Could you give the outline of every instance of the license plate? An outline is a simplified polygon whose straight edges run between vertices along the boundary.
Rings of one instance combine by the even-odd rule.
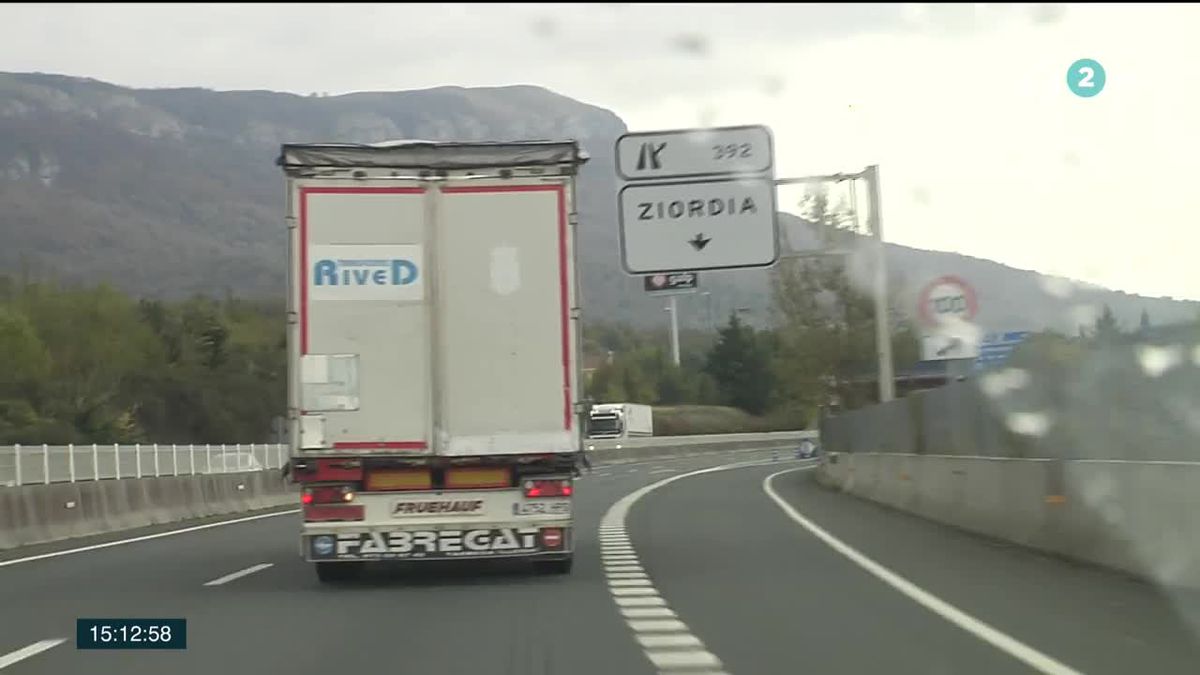
[[[526,516],[531,515],[571,515],[571,501],[557,501],[555,502],[533,502],[515,503],[513,506],[514,515]]]
[[[521,556],[550,551],[562,551],[566,546],[546,547],[539,527],[524,528],[498,528],[454,530],[370,532],[315,535],[308,537],[307,547],[311,560],[391,560]]]

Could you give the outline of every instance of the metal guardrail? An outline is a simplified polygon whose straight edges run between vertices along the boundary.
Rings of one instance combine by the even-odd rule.
[[[635,437],[621,439],[585,439],[584,447],[594,452],[630,448],[718,446],[736,446],[776,442],[785,443],[807,439],[818,440],[819,432],[815,430],[757,433],[673,436]]]
[[[58,446],[60,445],[19,445],[0,447],[0,487],[112,479],[227,473],[279,469],[287,460],[288,450],[286,444],[137,444],[133,445],[99,444]]]
[[[138,444],[132,445],[100,444],[60,446],[43,444],[0,447],[0,487],[113,479],[212,474],[279,469],[288,459],[287,444],[214,444],[196,445]],[[766,443],[786,443],[818,439],[818,431],[781,432],[682,436],[638,437],[623,439],[585,439],[585,448],[600,453],[610,450],[647,448],[734,449]]]

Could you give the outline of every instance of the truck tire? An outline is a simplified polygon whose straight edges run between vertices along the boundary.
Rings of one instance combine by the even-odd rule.
[[[336,583],[350,581],[359,577],[363,571],[363,567],[362,563],[349,562],[315,562],[317,576],[320,582],[325,583]]]
[[[535,561],[535,565],[540,572],[547,574],[552,574],[561,575],[570,574],[573,564],[573,556],[568,557],[548,560],[543,560]]]

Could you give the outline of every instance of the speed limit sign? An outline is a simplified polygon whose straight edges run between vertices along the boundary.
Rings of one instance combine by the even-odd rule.
[[[926,285],[920,295],[918,309],[922,321],[928,325],[940,325],[954,320],[971,321],[976,315],[978,307],[975,293],[971,286],[959,277],[953,276],[943,276]]]

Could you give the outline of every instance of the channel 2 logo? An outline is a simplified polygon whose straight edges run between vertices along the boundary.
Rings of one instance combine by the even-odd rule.
[[[1104,88],[1106,84],[1106,72],[1099,62],[1088,58],[1084,58],[1076,61],[1069,66],[1067,73],[1067,83],[1069,88],[1077,97],[1089,98],[1098,95]]]

